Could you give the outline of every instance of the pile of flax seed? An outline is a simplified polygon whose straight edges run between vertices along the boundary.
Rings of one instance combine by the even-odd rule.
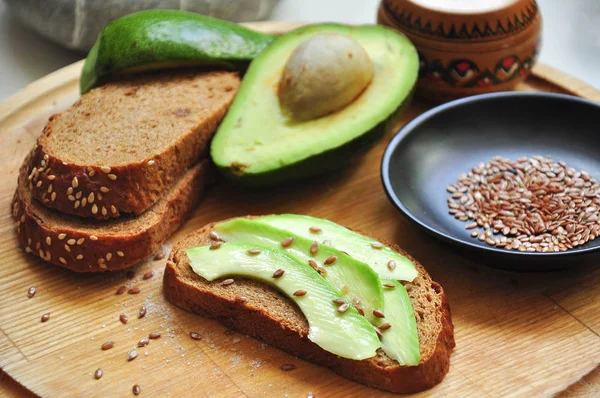
[[[560,252],[582,245],[598,236],[600,232],[599,214],[600,208],[600,184],[585,171],[577,171],[560,161],[555,161],[549,157],[533,156],[512,160],[500,157],[495,157],[487,163],[481,163],[469,172],[460,175],[457,182],[447,187],[447,191],[452,195],[448,198],[449,213],[459,220],[467,222],[466,228],[472,230],[471,236],[496,247],[525,252]]]

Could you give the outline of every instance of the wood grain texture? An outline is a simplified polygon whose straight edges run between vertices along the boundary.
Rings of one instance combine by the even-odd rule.
[[[312,391],[317,397],[368,396],[393,396],[343,379],[322,368],[297,359],[246,336],[227,333],[222,325],[182,311],[163,300],[161,281],[165,260],[149,260],[134,267],[135,278],[129,280],[125,271],[99,275],[79,275],[45,263],[19,250],[8,208],[16,183],[18,166],[40,133],[47,116],[68,106],[76,99],[80,62],[49,75],[0,104],[0,226],[0,367],[13,379],[35,394],[46,396],[89,395],[130,395],[133,384],[139,384],[144,395],[244,397],[276,396],[303,397]],[[331,175],[260,191],[245,191],[223,183],[213,191],[182,228],[162,248],[168,252],[172,241],[209,222],[238,215],[291,212],[323,217],[395,242],[413,254],[446,289],[456,329],[457,346],[446,381],[421,396],[546,396],[559,393],[563,396],[597,396],[600,392],[600,268],[595,264],[561,272],[525,274],[489,269],[457,255],[404,221],[385,197],[379,178],[380,157],[393,132],[388,135],[346,169]],[[600,92],[540,64],[520,90],[566,92],[594,99],[600,98]],[[138,340],[157,330],[163,337],[138,350],[140,356],[128,363],[127,356]],[[29,393],[0,374],[0,395],[17,396]],[[401,125],[427,109],[426,104],[413,103],[402,119]],[[140,286],[141,294],[115,296],[118,286]],[[286,25],[268,23],[256,26],[263,30],[282,31]],[[279,365],[292,362],[298,368],[288,373],[280,370]],[[108,339],[116,342],[112,350],[102,351],[99,346]],[[148,307],[146,318],[136,318],[141,304]],[[156,274],[151,280],[142,280],[142,274],[152,268]],[[94,380],[93,373],[99,366],[105,372],[101,380]],[[25,293],[31,285],[39,290],[30,300]],[[203,340],[192,340],[187,333],[198,330]],[[130,316],[127,325],[118,321],[120,313]],[[39,322],[45,311],[52,315],[48,323]]]

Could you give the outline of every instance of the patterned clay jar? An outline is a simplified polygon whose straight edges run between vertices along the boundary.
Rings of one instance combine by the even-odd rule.
[[[415,44],[420,56],[420,71],[416,94],[420,97],[436,101],[444,101],[482,93],[511,90],[529,74],[538,54],[540,38],[541,18],[536,0],[382,0],[378,13],[378,23],[396,28],[403,33]]]

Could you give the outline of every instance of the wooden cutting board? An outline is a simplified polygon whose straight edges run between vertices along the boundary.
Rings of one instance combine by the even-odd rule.
[[[183,311],[166,302],[160,290],[165,259],[147,261],[134,267],[132,280],[125,271],[96,275],[79,275],[43,262],[19,250],[8,207],[16,185],[18,166],[40,133],[48,115],[66,108],[78,98],[77,80],[82,63],[76,63],[39,80],[0,105],[0,259],[0,366],[12,379],[0,375],[0,392],[17,396],[31,392],[45,396],[95,395],[100,396],[128,396],[134,384],[140,384],[144,396],[305,397],[311,391],[316,397],[379,396],[389,395],[344,379],[327,370],[298,359],[243,335],[230,333],[218,323]],[[259,192],[247,192],[224,184],[212,190],[187,223],[163,246],[166,253],[174,241],[208,222],[239,215],[290,212],[303,213],[326,218],[399,244],[413,254],[445,288],[452,309],[457,345],[446,380],[428,393],[437,396],[545,396],[561,392],[567,395],[600,394],[600,267],[596,264],[562,272],[523,274],[490,269],[454,254],[401,218],[385,196],[380,181],[379,169],[382,152],[394,132],[390,133],[346,170],[324,177]],[[539,64],[530,79],[518,89],[568,93],[600,101],[600,93],[586,84]],[[142,337],[156,330],[163,336],[139,351],[139,357],[128,363],[127,354]],[[428,109],[428,105],[414,102],[403,118],[402,124]],[[252,25],[257,29],[276,32],[291,28],[289,24],[266,23]],[[118,286],[139,286],[141,294],[115,296]],[[113,350],[101,351],[100,345],[109,339],[116,342]],[[284,373],[279,366],[288,362],[296,365],[298,369]],[[143,303],[149,309],[146,317],[138,320],[137,313]],[[198,341],[188,337],[190,331],[198,331],[204,338]],[[95,369],[104,369],[102,380],[93,379]],[[27,289],[35,285],[38,294],[28,299]],[[125,326],[118,319],[123,312],[131,318]],[[144,281],[142,275],[152,269],[157,275]],[[50,311],[50,321],[41,324],[40,317]]]

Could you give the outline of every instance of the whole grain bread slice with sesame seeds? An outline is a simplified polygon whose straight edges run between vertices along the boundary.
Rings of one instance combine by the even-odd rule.
[[[27,168],[32,197],[59,211],[84,217],[103,219],[119,217],[123,214],[141,214],[161,198],[191,166],[207,156],[210,140],[232,101],[241,80],[235,72],[189,70],[184,72],[153,72],[106,84],[83,95],[73,106],[61,113],[51,116],[38,140]]]
[[[122,269],[131,266],[155,253],[166,239],[186,220],[189,214],[199,203],[205,191],[215,179],[216,172],[210,160],[205,160],[189,169],[175,184],[170,190],[149,209],[140,215],[123,216],[118,219],[101,220],[84,219],[49,209],[33,198],[28,188],[27,158],[20,172],[19,181],[12,203],[12,215],[15,220],[18,239],[25,252],[32,254],[54,264],[79,272],[98,272]]]
[[[257,338],[301,358],[329,368],[344,377],[372,387],[398,393],[411,393],[426,390],[441,382],[449,369],[450,355],[455,345],[454,332],[449,306],[443,289],[438,283],[434,282],[422,266],[397,246],[378,240],[409,258],[415,265],[420,275],[412,282],[405,284],[413,307],[417,324],[421,358],[419,366],[401,366],[379,349],[375,357],[360,361],[342,358],[323,350],[308,339],[308,323],[301,311],[294,303],[272,287],[250,279],[237,277],[235,283],[223,286],[220,280],[209,282],[192,271],[185,249],[213,244],[210,235],[215,222],[193,232],[175,245],[168,260],[164,276],[163,291],[168,300],[179,307],[206,317],[216,319],[228,327]]]

